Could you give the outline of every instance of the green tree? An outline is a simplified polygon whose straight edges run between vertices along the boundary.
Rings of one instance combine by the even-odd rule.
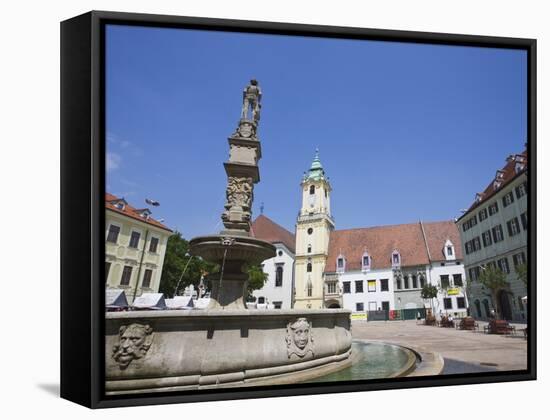
[[[255,290],[261,289],[264,285],[269,275],[263,272],[261,266],[256,265],[246,266],[246,271],[249,276],[247,287],[247,292],[250,297],[251,293]]]
[[[486,266],[482,268],[479,278],[479,282],[487,289],[488,289],[494,306],[496,310],[496,314],[497,318],[500,318],[501,311],[500,304],[498,300],[498,293],[508,287],[508,283],[506,281],[506,275],[499,269],[492,265],[490,266]]]
[[[206,272],[211,272],[215,270],[215,265],[207,262],[197,257],[193,257],[188,254],[189,248],[189,242],[182,237],[181,233],[176,231],[168,239],[163,268],[161,276],[159,291],[168,297],[173,297],[177,286],[177,294],[181,294],[188,285],[193,284],[196,288],[199,284],[202,274]]]
[[[432,310],[432,315],[434,311],[433,304],[433,299],[437,297],[438,293],[438,288],[434,285],[428,284],[426,284],[422,287],[421,292],[421,297],[424,299],[429,299],[430,301],[430,307]]]
[[[527,286],[528,278],[528,274],[527,265],[528,264],[525,263],[518,265],[515,269],[517,275],[517,279],[524,283],[525,286]]]

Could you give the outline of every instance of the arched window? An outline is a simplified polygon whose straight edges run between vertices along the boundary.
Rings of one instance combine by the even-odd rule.
[[[416,275],[412,275],[412,288],[417,288],[418,286],[417,281],[417,277]]]
[[[315,186],[313,185],[311,185],[309,189],[309,193],[310,195],[314,195],[315,193]]]
[[[309,262],[307,264],[307,272],[312,272],[312,264],[313,263]]]
[[[283,267],[282,265],[278,265],[276,269],[275,283],[275,287],[282,287],[283,277]]]
[[[312,245],[310,244],[308,244],[307,249],[307,253],[311,253],[312,251]]]
[[[312,296],[312,284],[311,279],[308,279],[307,286],[307,296],[310,297]]]
[[[420,275],[419,278],[420,284],[420,288],[423,288],[425,284],[425,280],[423,275]]]

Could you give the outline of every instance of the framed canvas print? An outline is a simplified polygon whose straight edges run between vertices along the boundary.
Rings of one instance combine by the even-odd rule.
[[[61,23],[62,353],[61,396],[92,408],[526,380],[536,379],[536,217],[535,210],[536,138],[536,40],[104,12],[91,12]]]

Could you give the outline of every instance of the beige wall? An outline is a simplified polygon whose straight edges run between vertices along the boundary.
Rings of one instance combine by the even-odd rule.
[[[323,274],[328,253],[329,235],[334,226],[330,216],[330,185],[324,180],[308,181],[302,183],[302,204],[296,227],[296,252],[295,275],[295,300],[294,307],[298,309],[316,309],[323,308]],[[310,185],[315,185],[315,193],[313,197],[309,192]],[[312,289],[311,296],[308,296],[308,285],[311,281]],[[307,265],[310,261],[312,265],[312,271],[307,273]],[[311,227],[312,233],[307,233]],[[310,245],[311,251],[307,252]]]
[[[116,243],[106,242],[105,259],[106,263],[111,263],[106,280],[106,287],[124,289],[129,303],[133,301],[134,295],[139,296],[145,292],[158,292],[166,248],[167,240],[171,232],[106,209],[105,240],[111,224],[121,227]],[[129,284],[121,286],[121,277],[125,266],[133,267]],[[138,248],[130,248],[129,244],[132,230],[140,233]],[[150,287],[144,289],[142,285],[146,270],[152,270]],[[149,252],[151,240],[154,236],[160,240],[156,252]],[[136,283],[138,287],[136,292]]]

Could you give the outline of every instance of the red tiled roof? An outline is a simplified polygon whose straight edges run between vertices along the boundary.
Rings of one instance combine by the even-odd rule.
[[[509,156],[506,160],[504,167],[496,172],[495,177],[488,185],[482,193],[478,193],[482,199],[479,201],[475,200],[469,208],[467,213],[471,210],[481,205],[494,195],[497,192],[522,173],[526,171],[528,167],[528,160],[527,149],[523,153]],[[523,167],[520,171],[516,172],[516,163],[523,165]],[[500,186],[496,187],[495,185],[495,181],[499,181]]]
[[[114,195],[106,192],[105,197],[105,205],[106,209],[110,210],[117,213],[122,214],[133,219],[138,220],[144,223],[172,232],[172,230],[166,226],[154,219],[150,217],[146,219],[140,216],[140,212],[146,209],[137,209],[129,204],[125,205],[123,210],[116,207],[113,203],[118,200],[122,200],[122,198],[117,197]]]
[[[454,221],[445,221],[441,222],[434,222],[422,223],[425,234],[430,256],[432,261],[444,261],[446,258],[444,252],[444,244],[449,239],[454,246],[455,258],[460,260],[463,259],[461,241],[459,231]]]
[[[353,270],[362,270],[362,257],[365,251],[371,256],[371,269],[391,268],[391,257],[394,250],[399,251],[401,258],[401,266],[426,265],[430,263],[426,246],[427,241],[433,261],[443,260],[442,253],[445,242],[448,238],[452,241],[458,258],[462,258],[460,238],[457,228],[453,221],[423,223],[427,239],[425,243],[420,223],[416,223],[334,231],[330,234],[329,249],[325,272],[336,272],[336,262],[339,255],[343,255],[346,263],[345,267],[346,271]]]
[[[291,252],[295,253],[295,235],[293,234],[264,215],[259,215],[253,222],[251,226],[251,233],[253,237],[272,243],[283,243]]]

